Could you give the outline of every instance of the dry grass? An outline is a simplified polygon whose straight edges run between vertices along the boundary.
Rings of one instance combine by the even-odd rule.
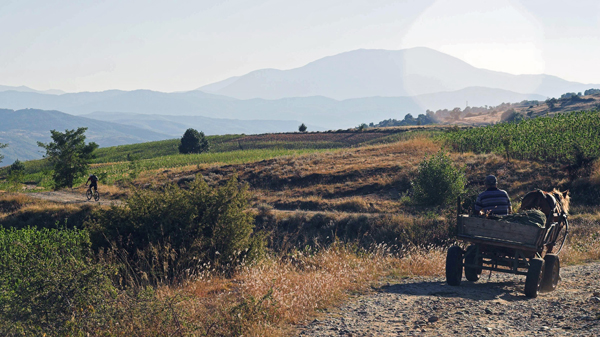
[[[578,264],[596,260],[600,260],[600,221],[597,219],[592,220],[582,217],[572,222],[572,228],[569,237],[568,242],[560,253],[561,262],[566,265],[573,264]]]
[[[386,247],[379,247],[375,253],[357,253],[346,246],[335,245],[317,252],[300,252],[279,258],[270,257],[255,265],[242,268],[234,277],[229,279],[218,276],[205,276],[180,288],[164,288],[159,292],[164,299],[180,296],[186,299],[178,304],[187,321],[196,323],[198,331],[215,335],[233,335],[237,332],[246,336],[287,336],[293,333],[293,325],[301,323],[318,316],[323,309],[337,305],[352,293],[368,291],[380,279],[385,276],[400,276],[418,275],[423,276],[442,275],[445,251],[441,249],[432,249],[428,251],[417,249],[406,252],[405,258],[399,258],[388,253]]]
[[[157,182],[175,181],[181,177],[200,173],[209,184],[219,184],[234,174],[238,174],[241,180],[248,182],[255,197],[254,204],[269,204],[280,210],[327,211],[362,213],[396,213],[399,209],[410,212],[409,198],[411,186],[418,165],[424,157],[440,150],[440,145],[430,138],[420,137],[394,143],[295,156],[288,156],[252,163],[222,166],[202,166],[155,172],[154,176]],[[563,188],[568,182],[568,178],[558,165],[513,160],[509,164],[502,157],[493,154],[451,153],[452,159],[458,164],[465,165],[471,191],[478,194],[483,188],[482,179],[490,173],[499,177],[500,188],[506,189],[517,205],[520,198],[530,191],[539,188],[550,190],[555,187]],[[148,181],[149,177],[142,175],[141,180]]]

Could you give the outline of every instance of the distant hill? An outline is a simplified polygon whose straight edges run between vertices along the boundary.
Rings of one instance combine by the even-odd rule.
[[[507,90],[523,94],[537,94],[551,97],[560,95],[565,92],[585,90],[595,85],[572,82],[551,75],[516,75],[477,68],[457,58],[428,48],[420,47],[402,50],[355,50],[319,59],[302,67],[288,70],[266,69],[257,70],[236,78],[231,78],[199,88],[202,91],[242,99],[260,98],[267,99],[276,99],[291,97],[323,96],[340,100],[365,97],[382,96],[392,97],[421,95],[447,91],[455,91],[471,87],[483,87]]]
[[[0,143],[8,143],[9,147],[1,150],[5,157],[0,166],[10,165],[15,159],[25,160],[38,159],[43,156],[42,149],[37,146],[37,141],[50,142],[50,130],[54,129],[61,131],[83,127],[88,127],[86,141],[94,141],[102,147],[144,142],[172,138],[167,135],[135,127],[74,116],[57,111],[49,111],[29,109],[15,111],[6,109],[0,109]]]
[[[8,86],[0,85],[0,92],[5,91],[29,92],[41,93],[45,94],[60,95],[65,93],[64,91],[52,89],[43,91],[36,90],[25,86],[17,86],[19,87],[12,86]]]
[[[181,137],[188,128],[193,128],[203,132],[207,135],[240,134],[256,134],[267,133],[290,132],[296,131],[301,122],[297,121],[283,120],[246,120],[210,118],[201,116],[181,116],[153,115],[113,112],[95,112],[82,116],[88,118],[135,126],[144,129],[167,134],[173,137]],[[324,129],[315,126],[309,125],[310,131],[320,131]]]
[[[354,127],[361,123],[375,122],[391,118],[402,119],[408,113],[416,115],[423,113],[428,109],[432,110],[465,106],[467,100],[470,105],[495,105],[505,102],[518,102],[524,100],[542,100],[544,96],[529,94],[521,94],[505,90],[477,87],[471,87],[453,92],[444,92],[413,97],[373,97],[353,99],[340,101],[320,96],[288,98],[273,100],[258,99],[242,100],[195,91],[180,93],[164,93],[146,90],[70,93],[59,96],[20,92],[0,92],[0,107],[12,109],[32,108],[50,110],[57,110],[76,115],[90,114],[99,111],[108,112],[167,115],[174,116],[201,116],[211,118],[249,120],[268,120],[272,121],[293,120],[317,127],[332,129]],[[165,123],[165,129],[155,128],[164,133],[170,133]]]

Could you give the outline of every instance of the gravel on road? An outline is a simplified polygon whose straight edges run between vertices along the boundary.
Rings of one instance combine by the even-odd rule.
[[[499,273],[484,273],[478,282],[469,282],[463,279],[460,286],[453,287],[446,284],[444,278],[433,278],[417,277],[391,281],[366,294],[353,297],[341,307],[299,328],[299,336],[488,336],[600,336],[600,261],[586,264],[561,268],[561,280],[555,292],[540,293],[535,299],[525,297],[523,292],[525,276]]]

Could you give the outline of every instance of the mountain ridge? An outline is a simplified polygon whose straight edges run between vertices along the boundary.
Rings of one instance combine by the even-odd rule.
[[[67,93],[63,91],[55,89],[43,90],[42,91],[33,89],[29,87],[25,86],[10,86],[0,85],[0,92],[5,91],[29,92],[41,93],[42,94],[61,95]]]
[[[321,96],[284,98],[276,100],[255,99],[243,100],[195,91],[180,93],[163,93],[144,90],[130,91],[109,91],[97,93],[79,93],[56,96],[33,93],[0,92],[0,107],[14,109],[33,108],[47,110],[56,110],[75,115],[91,114],[98,111],[143,114],[199,116],[222,119],[258,120],[293,120],[319,127],[335,129],[353,127],[364,122],[375,122],[391,118],[401,119],[408,113],[417,115],[429,109],[433,110],[463,106],[468,99],[470,106],[495,105],[505,102],[518,102],[524,100],[544,100],[545,96],[520,94],[505,90],[477,87],[470,87],[458,91],[438,93],[412,97],[374,97],[350,99],[341,101]]]
[[[303,66],[287,70],[269,69],[259,69],[238,77],[237,79],[231,78],[198,88],[201,92],[207,86],[211,93],[242,99],[260,98],[267,99],[277,99],[287,97],[295,97],[324,96],[340,100],[354,98],[381,96],[390,97],[422,95],[445,91],[454,91],[475,86],[494,88],[512,91],[523,94],[538,94],[551,97],[560,95],[566,92],[581,91],[595,85],[568,81],[552,75],[540,74],[531,74],[517,75],[475,67],[453,56],[425,47],[417,47],[403,50],[360,49],[329,56],[313,61]],[[214,91],[212,85],[226,81],[230,83]]]

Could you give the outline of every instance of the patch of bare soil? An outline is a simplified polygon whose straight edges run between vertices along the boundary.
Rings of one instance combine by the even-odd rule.
[[[93,199],[88,201],[85,195],[85,191],[83,192],[76,190],[60,190],[58,191],[42,192],[30,193],[26,194],[30,197],[49,201],[58,203],[69,204],[82,204],[89,203],[102,205],[106,205],[121,204],[121,200],[107,200],[103,199],[103,195],[100,191],[100,201],[94,201]]]
[[[463,280],[459,287],[447,286],[444,278],[413,278],[395,281],[376,289],[371,293],[353,298],[342,307],[300,328],[299,336],[514,336],[600,336],[600,261],[587,264],[561,268],[561,281],[555,291],[541,294],[535,299],[526,298],[523,292],[525,277],[507,274],[493,273],[489,279],[487,273],[476,283]]]

